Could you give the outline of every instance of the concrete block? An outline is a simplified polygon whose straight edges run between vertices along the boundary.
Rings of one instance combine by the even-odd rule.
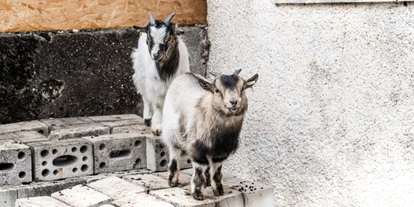
[[[211,188],[212,187],[206,187],[204,190],[204,194],[205,200],[204,198],[203,202],[207,202],[209,205],[214,202],[215,206],[218,206],[228,207],[239,206],[245,206],[242,193],[239,192],[226,186],[224,186],[224,195],[220,196],[215,196]],[[186,191],[185,192],[190,197],[185,197],[190,199],[192,199],[188,202],[184,201],[181,203],[177,203],[177,206],[198,206],[196,201],[195,203],[191,200],[195,200],[190,193],[190,185],[188,185],[182,188]]]
[[[0,189],[0,207],[14,207],[14,204],[17,199],[17,190],[13,189]]]
[[[134,184],[117,177],[113,176],[95,182],[89,183],[88,186],[110,197],[115,200],[115,199],[119,199],[125,196],[130,195],[134,196],[139,193],[145,192],[145,188]]]
[[[139,206],[146,207],[174,207],[174,206],[168,203],[158,199],[156,197],[146,194],[142,193],[132,196],[126,196],[117,200],[113,201],[112,203],[120,207],[141,207]]]
[[[52,194],[51,197],[52,197],[63,202],[72,206],[79,207],[96,207],[105,204],[110,204],[111,200],[111,198],[110,197],[95,190],[86,186],[79,185],[72,188],[66,189]]]
[[[97,122],[99,122],[110,127],[112,129],[111,130],[115,127],[129,126],[132,125],[140,125],[145,126],[142,118],[134,114],[127,114],[123,115],[118,115],[100,116],[96,116],[88,117],[91,119]]]
[[[62,202],[50,197],[44,196],[42,197],[22,198],[16,200],[15,207],[71,207]]]
[[[12,139],[9,134],[5,133],[1,134],[0,135],[0,141],[8,140]]]
[[[18,194],[18,198],[24,198],[42,196],[49,196],[53,193],[68,188],[81,184],[86,184],[85,180],[81,178],[68,178],[68,179],[53,181],[47,181],[33,182],[29,185],[25,185],[15,186],[14,189],[16,189]]]
[[[147,168],[154,171],[167,171],[168,169],[168,150],[161,140],[161,137],[155,136],[151,134],[147,134],[146,137],[146,141],[147,163]]]
[[[208,198],[202,201],[195,200],[191,195],[190,191],[186,190],[182,188],[168,188],[170,189],[165,189],[153,191],[150,192],[150,195],[154,196],[164,201],[172,204],[177,207],[216,207],[215,202],[215,200]]]
[[[117,126],[112,128],[112,134],[121,133],[135,133],[143,135],[150,134],[152,133],[151,128],[144,125],[130,125],[128,126]]]
[[[97,136],[83,137],[85,139],[89,141],[93,144],[94,158],[94,173],[111,172],[135,169],[144,168],[146,167],[146,144],[145,137],[141,135],[137,134],[123,133],[125,134],[114,134]]]
[[[244,203],[246,207],[263,206],[274,206],[274,200],[273,195],[274,197],[273,187],[269,186],[256,182],[252,181],[247,181],[239,178],[229,177],[223,179],[223,184],[231,189],[235,190],[241,193],[244,199]]]
[[[86,140],[82,139],[68,139],[70,140],[65,140],[41,142],[35,142],[27,144],[31,147],[34,158],[34,168],[35,180],[55,180],[65,178],[89,175],[93,173],[93,157],[92,144]]]
[[[30,148],[26,145],[17,143],[17,142],[10,140],[2,140],[0,144],[0,185],[15,185],[23,183],[28,183],[32,181],[32,161]]]
[[[93,136],[106,134],[110,134],[110,127],[100,123],[94,121],[89,118],[85,117],[75,117],[73,118],[47,119],[40,120],[45,123],[50,129],[49,139],[54,140],[59,139],[57,140],[66,139],[79,138],[85,136]]]
[[[162,177],[154,175],[155,174],[138,174],[134,175],[131,175],[125,176],[122,178],[134,184],[139,185],[144,187],[148,190],[156,190],[170,188],[168,184],[168,180]]]
[[[45,141],[49,141],[49,137],[45,136],[37,131],[22,131],[20,132],[16,132],[8,133],[9,136],[18,142],[25,143],[23,144],[34,142]]]
[[[191,182],[191,180],[192,174],[190,174],[182,173],[180,170],[179,179],[179,186],[185,186],[190,184]],[[159,172],[157,173],[152,174],[159,177],[162,177],[160,178],[165,179],[167,181],[169,176],[169,172]]]
[[[19,122],[18,123],[4,124],[0,125],[0,134],[3,133],[15,132],[26,131],[36,131],[46,136],[50,135],[49,134],[49,129],[47,125],[46,124],[36,120],[35,121]]]

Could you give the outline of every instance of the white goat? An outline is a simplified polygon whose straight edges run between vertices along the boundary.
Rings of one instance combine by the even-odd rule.
[[[214,74],[215,80],[211,83],[202,77],[191,73],[183,75],[175,79],[168,90],[165,101],[163,119],[163,133],[162,138],[164,142],[169,148],[170,155],[169,172],[169,185],[173,187],[178,185],[179,169],[178,160],[181,153],[185,152],[191,157],[194,170],[191,183],[191,192],[194,198],[198,200],[204,200],[202,189],[211,183],[212,190],[216,196],[223,195],[223,186],[221,181],[222,177],[221,170],[222,162],[235,152],[238,147],[240,133],[245,113],[247,109],[248,103],[245,93],[245,89],[252,87],[256,82],[258,78],[257,74],[250,78],[246,81],[238,76],[241,70],[237,70],[231,75],[226,75]]]
[[[162,117],[162,112],[165,96],[168,88],[174,78],[189,71],[189,57],[187,48],[185,44],[178,35],[182,32],[171,20],[175,16],[175,12],[169,16],[163,21],[155,20],[151,13],[149,13],[150,18],[150,22],[146,27],[146,32],[141,35],[138,42],[138,48],[135,48],[131,56],[134,70],[133,81],[139,93],[141,94],[144,106],[143,113],[144,122],[148,126],[152,125],[152,132],[156,135],[161,135]]]

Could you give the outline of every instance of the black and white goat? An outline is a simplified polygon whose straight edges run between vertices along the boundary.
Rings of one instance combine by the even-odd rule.
[[[248,101],[245,93],[245,89],[252,87],[256,82],[258,78],[257,74],[247,80],[242,79],[239,75],[241,70],[237,70],[231,75],[212,74],[216,77],[212,83],[202,77],[191,73],[188,73],[175,79],[168,90],[165,101],[163,119],[163,133],[162,138],[164,142],[169,148],[170,155],[169,172],[169,185],[173,187],[178,185],[179,169],[178,160],[181,153],[185,152],[191,157],[194,170],[191,183],[191,193],[195,199],[200,200],[204,198],[202,190],[206,186],[210,184],[216,196],[223,195],[222,175],[221,172],[222,162],[235,152],[238,147],[239,141],[239,135],[241,130],[245,112],[248,106]]]
[[[176,24],[170,22],[175,15],[175,12],[169,16],[163,21],[155,20],[152,14],[149,12],[150,21],[146,28],[146,33],[143,33],[139,39],[138,46],[131,55],[134,70],[133,81],[138,91],[142,97],[144,106],[143,113],[144,122],[148,126],[152,125],[152,132],[156,135],[160,135],[162,130],[162,112],[165,96],[168,88],[174,78],[189,71],[189,57],[187,48],[185,44],[178,35],[183,31],[178,29]]]

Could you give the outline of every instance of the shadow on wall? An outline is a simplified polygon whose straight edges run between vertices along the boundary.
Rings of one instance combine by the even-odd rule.
[[[142,111],[142,104],[141,97],[136,91],[131,79],[133,72],[130,56],[133,47],[137,47],[138,37],[138,30],[126,28],[124,29],[112,29],[88,30],[77,32],[55,32],[13,33],[5,33],[0,35],[0,124],[46,118],[122,114],[131,113],[141,115]],[[184,27],[185,34],[183,38],[187,43],[191,57],[192,71],[205,75],[206,67],[205,61],[201,61],[202,41],[205,31],[205,27]]]

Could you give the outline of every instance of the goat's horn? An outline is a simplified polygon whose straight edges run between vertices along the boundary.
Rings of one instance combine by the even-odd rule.
[[[167,17],[164,21],[164,23],[168,25],[168,23],[169,25],[172,19],[173,19],[176,14],[175,12],[173,13]]]
[[[238,75],[239,75],[242,70],[243,69],[237,69],[239,70],[235,70],[233,74]]]
[[[150,19],[150,24],[154,24],[153,25],[155,24],[155,20],[153,15],[149,12],[148,12]]]
[[[215,77],[217,77],[221,75],[220,73],[214,72],[210,72],[211,75]]]

